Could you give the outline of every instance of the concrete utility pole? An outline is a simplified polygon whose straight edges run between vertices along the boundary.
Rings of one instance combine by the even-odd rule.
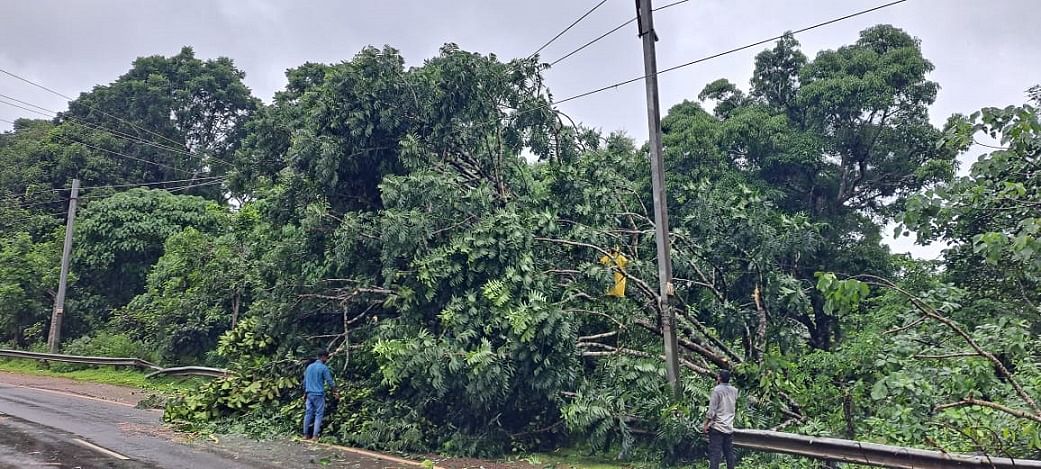
[[[675,313],[670,304],[670,298],[673,294],[671,254],[671,245],[669,237],[669,223],[664,178],[655,45],[657,38],[653,25],[651,0],[636,0],[639,34],[643,42],[643,46],[650,149],[650,163],[652,175],[652,184],[659,284],[659,308],[661,312],[661,322],[664,344],[667,378],[675,396],[679,397],[681,393],[679,378],[680,374],[677,339],[675,333]]]
[[[73,237],[73,231],[80,181],[77,179],[73,179],[69,203],[60,274],[60,280],[53,310],[48,339],[49,353],[58,353],[61,342],[61,329],[63,317],[68,275]]]

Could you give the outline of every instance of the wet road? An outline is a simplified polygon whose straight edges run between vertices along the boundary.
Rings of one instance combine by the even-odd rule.
[[[182,468],[270,468],[321,467],[368,468],[402,467],[387,461],[330,451],[306,445],[283,442],[259,442],[233,437],[220,437],[219,443],[208,440],[193,442],[161,425],[161,412],[137,409],[128,405],[59,392],[0,383],[0,468],[50,467],[55,468],[137,468],[141,467]]]

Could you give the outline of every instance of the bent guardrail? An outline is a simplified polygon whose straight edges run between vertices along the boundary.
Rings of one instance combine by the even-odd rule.
[[[1041,468],[1041,461],[974,455],[958,454],[832,438],[813,437],[763,430],[736,430],[734,434],[734,445],[759,451],[791,454],[810,458],[893,468],[924,469],[965,468],[981,467],[997,469],[1008,468]]]
[[[194,376],[223,377],[229,374],[228,370],[216,368],[190,366],[163,368],[144,360],[135,358],[86,356],[55,354],[4,349],[0,349],[0,357],[20,358],[90,365],[126,366],[154,370],[145,377],[148,378],[163,376]]]
[[[159,376],[203,376],[219,378],[227,376],[229,371],[224,369],[194,366],[179,367],[163,368],[148,374],[145,378],[151,378]]]

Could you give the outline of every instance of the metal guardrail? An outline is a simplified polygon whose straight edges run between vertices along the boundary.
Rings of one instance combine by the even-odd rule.
[[[145,378],[151,378],[159,376],[194,376],[223,377],[228,375],[229,371],[225,369],[214,368],[194,366],[185,366],[181,367],[163,368],[148,374]]]
[[[832,438],[812,437],[779,432],[760,430],[736,430],[734,434],[734,445],[759,451],[790,454],[812,458],[867,465],[896,468],[919,469],[973,468],[977,467],[998,469],[1009,468],[1041,468],[1041,461],[949,453]]]
[[[128,366],[158,370],[162,368],[144,360],[136,358],[103,357],[85,356],[67,355],[0,349],[0,357],[6,357],[32,359],[71,363],[95,365]]]
[[[191,366],[163,368],[141,359],[135,358],[103,357],[68,355],[0,349],[0,357],[8,357],[92,365],[127,366],[154,370],[145,377],[150,378],[158,376],[198,376],[223,377],[229,374],[228,370],[215,368]]]

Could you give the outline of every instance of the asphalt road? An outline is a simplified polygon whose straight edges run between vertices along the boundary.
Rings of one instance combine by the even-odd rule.
[[[371,468],[403,467],[395,462],[329,450],[311,445],[279,441],[258,442],[236,437],[220,437],[217,442],[206,439],[191,441],[161,425],[161,412],[134,408],[124,404],[59,392],[0,383],[0,468],[50,467],[55,468],[138,468],[144,467],[177,468],[295,468],[316,467]]]

